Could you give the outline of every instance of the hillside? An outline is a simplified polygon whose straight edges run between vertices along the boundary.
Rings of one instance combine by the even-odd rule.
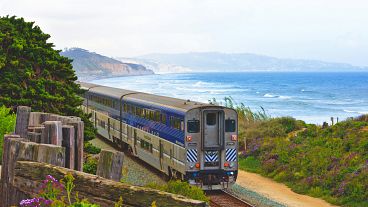
[[[241,137],[247,137],[247,147],[239,161],[240,169],[261,174],[288,185],[295,192],[322,198],[331,203],[346,206],[368,206],[368,152],[368,115],[363,115],[354,119],[350,119],[338,123],[332,126],[318,126],[311,124],[306,124],[302,121],[298,121],[290,117],[276,118],[269,119],[248,124],[241,129]]]
[[[193,70],[189,68],[177,65],[164,63],[157,62],[159,61],[150,60],[135,58],[115,57],[117,58],[114,58],[123,62],[128,63],[138,64],[142,65],[148,69],[154,71],[154,73],[158,74],[175,73],[184,73],[193,72]]]
[[[207,71],[278,71],[298,71],[309,72],[316,71],[320,72],[343,71],[368,71],[368,67],[353,66],[353,65],[342,63],[337,63],[314,60],[292,59],[285,59],[253,54],[247,53],[229,53],[207,52],[194,52],[190,53],[166,54],[150,54],[136,57],[137,62],[142,61],[149,61],[158,63],[178,66],[191,69],[194,71],[202,72]]]
[[[75,70],[79,80],[90,80],[100,78],[106,78],[110,77],[121,76],[140,75],[153,74],[153,71],[146,68],[143,65],[130,63],[126,63],[89,51],[84,49],[78,48],[72,48],[61,52],[61,55],[73,59],[72,65]]]

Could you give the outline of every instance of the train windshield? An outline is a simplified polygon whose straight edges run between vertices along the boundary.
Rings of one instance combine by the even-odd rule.
[[[198,133],[200,130],[200,124],[199,120],[188,120],[187,123],[187,132],[190,133]]]

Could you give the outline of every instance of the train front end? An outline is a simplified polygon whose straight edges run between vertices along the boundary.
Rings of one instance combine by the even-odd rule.
[[[198,186],[205,190],[226,189],[236,182],[238,170],[238,155],[237,151],[238,147],[238,137],[237,114],[235,110],[228,108],[217,106],[209,106],[193,109],[187,112],[185,120],[186,124],[185,146],[187,151],[186,158],[186,172],[185,176],[190,184]]]

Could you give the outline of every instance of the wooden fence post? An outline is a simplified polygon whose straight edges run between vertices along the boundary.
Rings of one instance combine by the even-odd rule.
[[[29,119],[31,111],[31,108],[26,106],[18,106],[17,108],[16,121],[15,134],[20,135],[20,137],[27,137],[27,134]]]
[[[53,145],[61,146],[62,144],[62,123],[59,121],[47,121],[43,123],[43,124],[45,128],[43,131],[41,141],[41,143],[48,144],[55,144]]]
[[[17,156],[19,149],[19,142],[15,143],[16,140],[20,140],[20,136],[18,135],[4,135],[3,152],[2,160],[1,185],[2,192],[0,206],[4,206],[5,207],[9,206],[8,203],[9,198],[10,200],[11,194],[11,187],[10,182],[13,178],[14,174],[13,169],[14,169]]]
[[[122,168],[123,164],[124,154],[123,152],[117,151],[102,150],[100,153],[100,156],[97,168],[97,175],[102,177],[116,181],[120,181],[122,174]]]
[[[71,122],[67,124],[73,126],[75,131],[74,142],[74,154],[75,158],[74,165],[75,163],[74,169],[80,171],[84,170],[83,169],[83,153],[84,135],[84,124],[81,120],[80,122]]]
[[[62,146],[65,147],[65,154],[66,152],[65,161],[65,167],[70,169],[74,169],[75,163],[74,164],[75,158],[75,154],[74,156],[75,151],[74,146],[75,140],[75,131],[73,126],[68,125],[64,125],[62,131],[63,137]]]

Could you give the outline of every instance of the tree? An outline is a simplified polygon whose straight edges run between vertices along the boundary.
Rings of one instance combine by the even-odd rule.
[[[84,92],[76,82],[77,78],[71,64],[72,60],[60,55],[61,50],[55,50],[53,44],[48,42],[50,35],[43,33],[40,28],[32,22],[26,22],[23,18],[7,17],[0,17],[0,105],[4,105],[15,110],[17,106],[24,105],[32,107],[32,110],[71,116],[80,116],[85,123],[85,140],[92,139],[95,135],[95,130],[92,124],[89,120],[89,116],[84,114],[79,107],[82,103],[82,99],[78,96]]]

